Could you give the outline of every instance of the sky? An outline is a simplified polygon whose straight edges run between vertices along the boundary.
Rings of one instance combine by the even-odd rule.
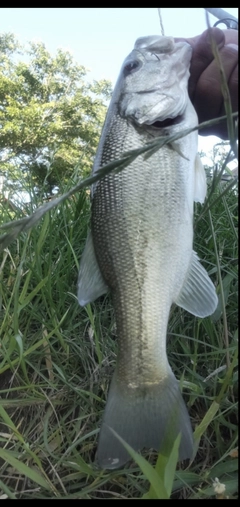
[[[70,51],[76,61],[90,70],[88,75],[89,79],[110,79],[114,86],[123,61],[133,48],[135,41],[138,37],[155,34],[161,35],[158,8],[91,8],[0,8],[0,32],[11,32],[15,34],[18,40],[22,43],[29,41],[40,41],[44,42],[48,51],[54,54],[58,48]],[[176,37],[191,37],[202,33],[206,28],[205,10],[201,8],[162,8],[161,13],[165,35]],[[238,18],[238,8],[225,8],[223,9]],[[210,15],[210,24],[212,25],[218,20]],[[201,140],[207,139],[200,136]]]
[[[55,53],[58,47],[70,51],[77,62],[91,70],[91,76],[95,79],[109,79],[115,83],[123,61],[131,51],[137,38],[143,36],[155,34],[161,34],[158,12],[157,8],[13,8],[0,8],[0,32],[13,32],[22,43],[31,40],[42,40],[50,52]],[[199,34],[206,29],[205,9],[201,8],[162,8],[161,12],[165,35],[176,37],[191,37]],[[229,12],[238,18],[238,8],[225,8]],[[210,15],[210,21],[212,25],[218,20]]]

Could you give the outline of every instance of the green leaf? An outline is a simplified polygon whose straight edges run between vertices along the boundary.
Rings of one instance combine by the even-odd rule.
[[[139,454],[126,442],[111,428],[110,429],[111,431],[118,439],[123,445],[130,455],[138,465],[145,476],[149,481],[151,485],[151,490],[145,498],[160,499],[168,499],[169,497],[167,491],[163,482],[161,478],[153,467]]]
[[[21,296],[20,294],[19,299],[19,306],[18,308],[19,312],[32,301],[33,298],[38,294],[41,289],[47,282],[49,278],[47,275],[45,278],[41,280],[38,284],[24,300]]]
[[[205,432],[207,428],[214,418],[219,409],[219,404],[214,401],[213,401],[211,405],[200,424],[199,425],[196,429],[194,433],[194,438],[195,442],[199,442],[199,441],[201,437]]]
[[[179,434],[174,442],[171,453],[170,454],[167,460],[167,462],[165,466],[164,475],[164,484],[166,488],[167,492],[169,496],[170,497],[172,490],[173,482],[174,480],[177,463],[179,459],[179,449],[181,438],[181,434]]]
[[[41,486],[45,489],[50,490],[50,486],[42,476],[35,470],[25,464],[19,460],[15,458],[11,452],[0,448],[0,457],[10,464],[12,466],[21,474],[27,477],[35,483]]]

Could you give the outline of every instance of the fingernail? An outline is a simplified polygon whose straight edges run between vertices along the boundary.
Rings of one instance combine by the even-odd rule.
[[[228,49],[228,47],[232,48],[237,51],[238,51],[238,45],[231,43],[227,44],[224,46],[227,47]]]

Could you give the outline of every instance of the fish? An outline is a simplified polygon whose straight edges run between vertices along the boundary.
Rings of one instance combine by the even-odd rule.
[[[215,287],[193,248],[193,215],[194,201],[203,203],[206,195],[206,175],[197,152],[198,135],[196,130],[183,137],[164,145],[147,157],[143,152],[121,171],[109,173],[91,186],[91,225],[80,263],[78,282],[78,301],[81,306],[88,304],[107,292],[111,292],[116,322],[118,350],[115,370],[111,382],[100,430],[96,458],[97,465],[103,469],[113,469],[123,467],[131,457],[116,434],[137,451],[147,448],[166,453],[167,443],[172,444],[180,433],[179,460],[191,459],[193,455],[193,434],[189,415],[177,380],[168,361],[166,346],[167,328],[171,308],[174,303],[197,317],[203,318],[215,312],[218,300]],[[188,80],[192,49],[187,42],[175,42],[172,37],[153,35],[138,38],[131,52],[124,61],[108,109],[93,167],[93,174],[97,174],[100,168],[136,148],[142,148],[158,138],[167,137],[198,125],[197,115],[188,95]]]

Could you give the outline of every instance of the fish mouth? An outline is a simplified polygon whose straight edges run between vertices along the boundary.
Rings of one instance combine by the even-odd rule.
[[[156,128],[156,129],[160,129],[173,126],[174,125],[181,123],[183,121],[184,115],[179,115],[174,118],[166,118],[165,120],[161,121],[158,120],[150,124],[150,126]]]

